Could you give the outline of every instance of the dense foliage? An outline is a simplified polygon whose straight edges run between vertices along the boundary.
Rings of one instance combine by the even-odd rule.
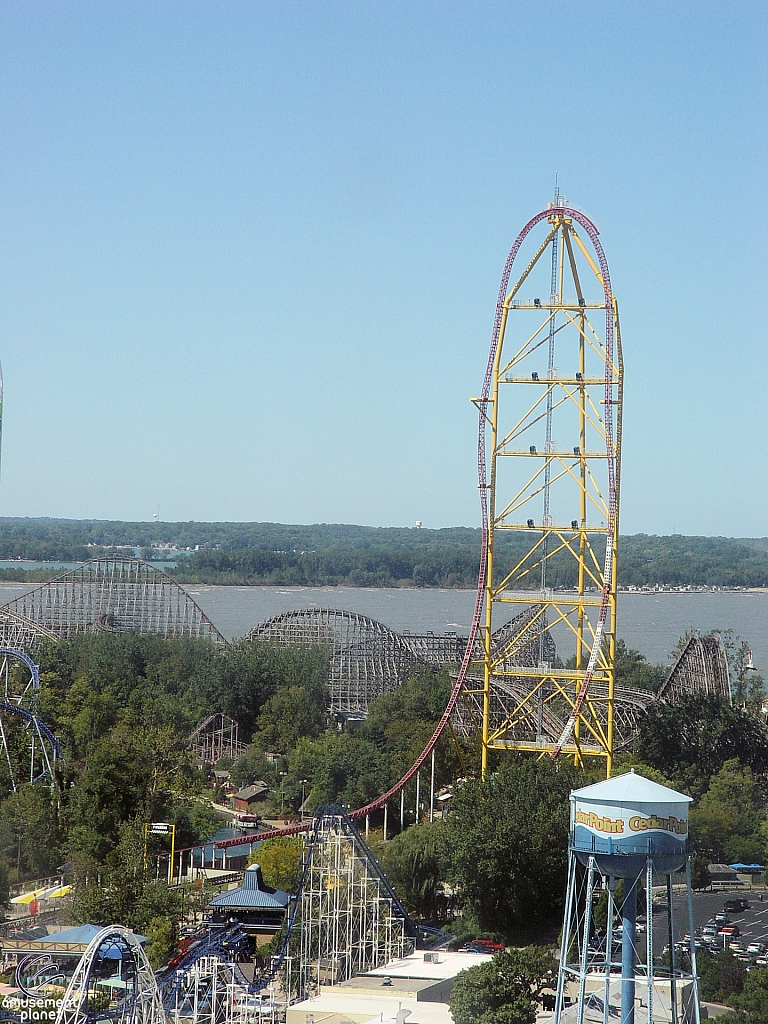
[[[679,788],[697,798],[703,794],[712,778],[728,761],[734,761],[760,775],[768,771],[768,732],[764,724],[756,715],[748,714],[715,696],[701,695],[686,695],[671,703],[661,702],[651,705],[642,721],[635,750],[642,761],[664,773]]]
[[[450,1008],[455,1024],[534,1024],[542,990],[554,986],[557,974],[557,962],[550,947],[531,947],[501,951],[494,956],[493,960],[461,972],[454,983],[450,998]]]
[[[435,920],[437,916],[438,893],[441,880],[447,872],[446,868],[450,853],[445,840],[447,831],[441,822],[421,824],[407,829],[377,849],[377,854],[389,878],[401,899],[410,911],[426,920]]]
[[[263,880],[268,886],[288,892],[295,892],[302,861],[303,842],[301,837],[277,837],[263,841],[249,857],[248,864],[257,864],[261,867]]]
[[[0,858],[12,877],[42,877],[70,858],[84,858],[94,864],[106,864],[119,842],[123,824],[134,821],[166,820],[177,824],[177,847],[188,846],[212,835],[220,824],[209,803],[199,798],[207,781],[197,767],[187,743],[189,732],[214,709],[236,716],[244,733],[260,735],[263,709],[272,701],[282,708],[287,700],[301,707],[305,726],[312,732],[319,718],[325,726],[327,653],[319,647],[310,651],[282,650],[269,646],[245,644],[221,650],[204,641],[173,641],[130,635],[97,634],[45,648],[40,652],[41,686],[38,710],[63,744],[65,757],[59,792],[54,795],[45,788],[25,786],[13,794],[7,764],[0,765],[0,790],[7,794],[0,804]]]
[[[330,524],[306,526],[259,523],[143,523],[5,518],[0,520],[0,559],[25,559],[78,561],[111,551],[140,551],[145,558],[165,558],[168,545],[190,553],[180,558],[175,574],[179,581],[237,584],[396,586],[474,587],[479,567],[480,530],[465,528],[442,529],[378,528]],[[639,535],[621,538],[621,583],[626,586],[768,586],[768,540]],[[514,566],[530,544],[527,534],[514,531],[496,536],[497,568],[502,575]],[[548,578],[552,587],[575,586],[575,561],[564,551],[550,559]],[[27,579],[21,567],[2,570],[3,578]],[[43,578],[44,572],[36,572],[34,578]]]
[[[446,825],[450,879],[460,892],[462,905],[477,918],[480,928],[516,938],[537,937],[560,918],[565,881],[570,791],[585,782],[584,776],[567,764],[516,756],[505,761],[499,771],[489,774],[484,781],[468,780],[459,787]]]
[[[211,805],[208,774],[199,769],[187,744],[190,731],[209,713],[220,710],[236,718],[250,745],[231,773],[240,786],[262,778],[272,787],[272,805],[297,811],[305,794],[309,806],[340,804],[354,808],[387,790],[415,760],[438,723],[453,685],[447,671],[419,670],[400,688],[373,701],[366,721],[339,726],[327,716],[328,650],[285,649],[245,642],[221,649],[209,643],[101,633],[42,648],[39,711],[61,739],[66,755],[58,792],[26,785],[15,792],[0,762],[0,901],[5,879],[44,877],[66,863],[75,881],[74,919],[96,923],[120,920],[150,936],[152,960],[160,964],[173,944],[180,899],[144,863],[154,864],[157,850],[144,847],[144,822],[161,819],[177,824],[177,848],[209,838],[223,823]],[[515,756],[499,757],[483,782],[471,775],[478,758],[474,741],[465,741],[461,759],[448,734],[437,744],[435,788],[454,784],[451,812],[445,821],[426,822],[430,789],[423,777],[418,811],[412,782],[405,792],[405,832],[392,839],[400,820],[390,805],[389,842],[376,848],[403,901],[414,915],[431,922],[447,910],[461,915],[457,929],[468,935],[483,932],[516,942],[555,938],[562,913],[570,790],[596,778],[576,771],[569,763]],[[708,861],[764,861],[768,850],[768,730],[751,698],[738,708],[714,697],[698,696],[650,706],[633,751],[618,758],[617,772],[629,767],[692,795],[691,826],[697,884],[706,885]],[[505,1024],[526,1020],[540,964],[502,958],[458,989],[455,1017],[469,1024]],[[301,841],[276,838],[254,852],[269,885],[292,890],[297,873]],[[757,979],[739,987],[730,962],[716,960],[710,969],[712,991],[728,991],[746,1024],[752,1024],[764,993]],[[626,685],[656,689],[664,673],[620,642],[616,677]],[[739,678],[739,643],[729,641],[736,682]]]

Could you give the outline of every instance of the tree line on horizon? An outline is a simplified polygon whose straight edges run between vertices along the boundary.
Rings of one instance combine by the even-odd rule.
[[[104,555],[131,555],[137,551],[149,561],[169,558],[168,545],[176,545],[177,567],[169,571],[178,582],[232,585],[346,585],[362,587],[475,587],[479,565],[480,530],[462,527],[441,529],[383,528],[327,524],[308,526],[256,523],[146,523],[0,518],[0,559],[77,562]],[[619,579],[621,586],[649,586],[768,587],[768,539],[639,535],[622,536],[619,551]],[[497,533],[496,562],[501,574],[511,570],[532,543],[526,532]],[[551,587],[568,589],[576,584],[576,565],[572,557],[562,551],[550,559],[548,576]],[[57,573],[46,569],[26,571],[22,566],[0,570],[1,579],[33,582],[50,578]],[[530,586],[539,585],[533,572]]]

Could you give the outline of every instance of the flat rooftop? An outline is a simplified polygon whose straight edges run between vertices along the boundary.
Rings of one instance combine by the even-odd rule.
[[[424,952],[417,952],[405,958],[391,961],[387,965],[334,986],[322,986],[316,996],[287,1008],[286,1024],[365,1024],[371,1020],[386,1024],[394,1022],[400,1009],[411,1011],[404,1024],[454,1024],[447,1002],[454,977],[463,970],[491,960],[491,954],[473,954],[439,951],[437,963],[424,962]],[[384,978],[391,979],[392,985],[381,985]]]
[[[431,955],[439,957],[439,963],[424,962],[424,951],[418,951],[404,958],[391,961],[386,965],[371,971],[369,976],[387,976],[393,978],[412,978],[436,980],[446,980],[454,977],[463,970],[491,960],[492,954],[476,954],[446,951],[436,951]]]
[[[293,1005],[286,1010],[286,1024],[307,1024],[307,1018],[311,1015],[313,1024],[339,1024],[343,1021],[349,1021],[353,1024],[365,1024],[370,1021],[378,1021],[382,1024],[393,1024],[400,1009],[411,1011],[404,1024],[454,1024],[447,1004],[434,1002],[417,1002],[401,995],[374,996],[357,993],[353,990],[339,986],[332,988],[324,988],[318,996]]]

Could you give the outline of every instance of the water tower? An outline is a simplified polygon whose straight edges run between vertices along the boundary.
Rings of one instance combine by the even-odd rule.
[[[554,1024],[661,1024],[700,1024],[688,847],[688,808],[691,798],[631,772],[571,793],[568,877]],[[653,888],[667,896],[665,937],[669,952],[668,966],[653,963],[663,950],[654,948]],[[676,935],[673,875],[682,871],[678,887],[678,905],[683,901],[690,965],[680,963],[680,942]],[[644,888],[646,932],[637,932],[638,891]],[[604,890],[605,926],[595,919],[595,897]]]

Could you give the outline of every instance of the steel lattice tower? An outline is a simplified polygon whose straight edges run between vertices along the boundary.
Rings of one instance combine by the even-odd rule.
[[[623,371],[617,302],[612,292],[607,264],[594,224],[556,193],[555,200],[524,227],[509,256],[502,281],[490,357],[482,397],[474,400],[481,414],[481,486],[487,492],[487,525],[482,672],[482,680],[467,679],[466,696],[483,701],[482,761],[485,772],[490,750],[526,750],[555,756],[563,750],[579,764],[587,755],[603,757],[610,775],[614,738],[613,713],[622,385]],[[536,629],[541,638],[539,663],[533,668],[508,667],[493,648],[492,636],[499,624],[520,606],[536,607]],[[511,290],[508,285],[515,260],[537,225],[548,230]],[[554,627],[571,641],[558,652],[565,661],[547,660],[545,638]],[[540,288],[540,298],[521,298],[523,288]],[[514,677],[517,696],[510,705],[507,677]],[[514,639],[504,656],[514,655]],[[530,642],[530,630],[518,642]],[[498,537],[506,534],[503,552]],[[484,478],[486,459],[491,478]]]

